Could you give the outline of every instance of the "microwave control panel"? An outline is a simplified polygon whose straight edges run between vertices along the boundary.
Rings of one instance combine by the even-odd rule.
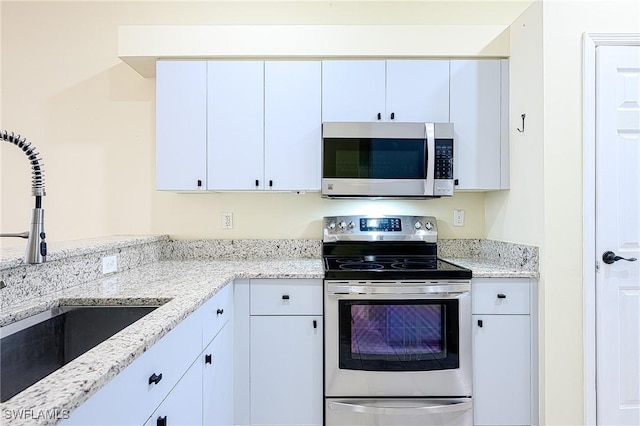
[[[435,139],[435,168],[434,175],[435,179],[453,179],[453,139]]]

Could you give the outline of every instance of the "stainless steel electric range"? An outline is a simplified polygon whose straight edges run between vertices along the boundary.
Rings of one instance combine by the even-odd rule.
[[[323,257],[325,270],[324,289],[325,351],[325,425],[473,425],[472,405],[470,270],[437,258],[437,220],[432,216],[340,216],[324,218]]]

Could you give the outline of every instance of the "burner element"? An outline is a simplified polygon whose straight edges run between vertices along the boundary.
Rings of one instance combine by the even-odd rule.
[[[340,265],[340,269],[355,270],[379,270],[384,269],[384,266],[380,264],[359,262],[360,263],[345,263]]]

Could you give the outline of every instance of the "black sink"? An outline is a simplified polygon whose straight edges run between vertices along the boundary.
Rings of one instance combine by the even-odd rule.
[[[15,395],[71,361],[157,308],[157,306],[112,306],[84,307],[67,306],[56,308],[2,328],[2,337],[0,341],[1,358],[0,363],[0,402],[4,402]]]

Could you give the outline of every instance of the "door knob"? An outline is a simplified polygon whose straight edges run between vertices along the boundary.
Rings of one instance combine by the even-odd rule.
[[[631,262],[638,260],[635,258],[624,258],[616,255],[614,252],[610,251],[605,251],[607,252],[603,253],[602,258],[603,262],[607,264],[612,264],[620,260],[623,260]]]

